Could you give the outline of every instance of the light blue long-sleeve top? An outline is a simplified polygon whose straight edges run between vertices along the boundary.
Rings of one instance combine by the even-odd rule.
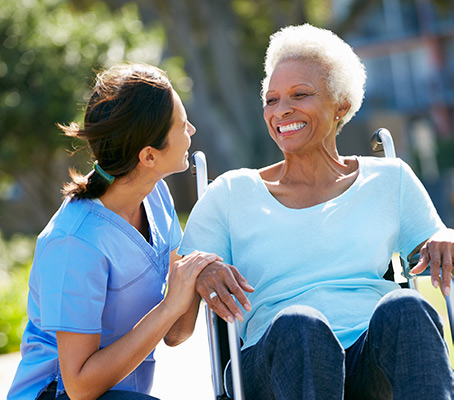
[[[33,400],[53,381],[57,380],[57,395],[64,391],[59,365],[56,338],[56,331],[63,331],[92,334],[101,334],[100,348],[104,348],[126,334],[139,320],[162,300],[165,290],[171,252],[180,245],[182,234],[172,199],[166,184],[161,180],[143,202],[149,223],[150,243],[136,229],[120,216],[93,200],[81,200],[65,201],[38,238],[29,283],[28,315],[29,321],[24,332],[21,347],[22,358],[8,396],[10,400]],[[155,362],[152,352],[132,373],[113,388],[149,394],[152,385]]]
[[[240,325],[240,334],[244,341],[244,348],[254,345],[261,337],[279,311],[294,304],[302,304],[314,307],[324,314],[344,348],[350,347],[367,327],[376,304],[386,293],[399,288],[398,284],[383,279],[393,252],[401,253],[404,259],[420,244],[444,226],[423,186],[407,164],[398,159],[358,157],[359,175],[351,187],[341,195],[321,204],[303,209],[290,209],[278,202],[268,191],[257,170],[241,169],[225,173],[214,181],[193,209],[188,221],[179,254],[187,254],[196,249],[219,254],[226,263],[234,265],[256,290],[247,295],[253,310],[244,313],[244,320]]]

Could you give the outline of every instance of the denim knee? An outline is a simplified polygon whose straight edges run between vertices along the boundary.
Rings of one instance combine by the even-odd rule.
[[[443,334],[443,324],[441,318],[437,312],[432,306],[420,293],[415,290],[407,289],[401,289],[389,293],[383,297],[377,305],[371,320],[371,326],[376,324],[389,327],[393,326],[397,327],[400,326],[411,332],[419,331],[429,324],[435,327],[442,336]]]
[[[293,325],[301,323],[308,324],[318,324],[322,323],[329,326],[328,321],[324,315],[319,311],[313,307],[302,305],[294,305],[286,308],[280,311],[274,318],[271,325],[275,325],[276,324],[280,327],[285,328],[290,325]]]
[[[342,346],[329,325],[327,318],[321,312],[314,308],[303,305],[293,305],[282,310],[276,315],[271,324],[268,334],[268,339],[285,337],[287,346],[300,345],[304,342],[323,342],[328,347],[328,343],[332,343],[337,347],[342,350]]]
[[[392,387],[394,398],[430,398],[443,399],[452,398],[453,378],[447,346],[443,338],[443,327],[441,318],[433,307],[416,290],[403,289],[391,292],[382,298],[378,304],[372,317],[369,329],[368,340],[372,353],[371,359],[384,374]]]
[[[302,305],[295,305],[280,311],[275,317],[267,330],[258,343],[242,352],[243,369],[245,382],[246,398],[281,399],[323,398],[336,399],[342,398],[345,373],[344,361],[345,355],[343,348],[332,330],[325,316],[314,308]],[[230,391],[230,385],[228,380],[228,386]]]
[[[399,290],[396,290],[389,293],[382,298],[377,305],[374,314],[381,316],[389,322],[389,320],[397,317],[402,318],[403,316],[418,317],[422,314],[426,315],[429,314],[431,318],[441,322],[439,315],[429,302],[418,292],[416,290],[406,289]]]

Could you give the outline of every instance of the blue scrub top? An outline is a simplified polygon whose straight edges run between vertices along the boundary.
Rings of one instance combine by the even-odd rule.
[[[10,400],[25,399],[35,399],[52,381],[57,380],[57,395],[64,391],[58,359],[56,331],[63,331],[92,334],[101,333],[100,349],[108,346],[132,329],[138,321],[162,300],[165,292],[171,251],[180,245],[182,234],[172,199],[166,184],[161,180],[143,202],[147,214],[150,230],[150,243],[131,225],[114,212],[91,200],[65,200],[60,208],[38,238],[29,284],[28,313],[29,321],[25,329],[21,346],[22,358],[8,396]],[[113,388],[149,394],[152,385],[155,363],[153,352],[128,376]]]

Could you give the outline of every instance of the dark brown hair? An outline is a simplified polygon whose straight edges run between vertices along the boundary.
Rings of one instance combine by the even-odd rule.
[[[160,150],[166,147],[167,141],[167,135],[172,123],[173,101],[172,87],[165,73],[158,68],[144,64],[129,64],[113,67],[97,75],[95,87],[86,107],[83,130],[77,123],[72,123],[68,126],[58,125],[67,136],[87,140],[94,158],[103,170],[114,177],[120,177],[132,172],[138,163],[140,151],[146,146],[150,146]],[[84,176],[74,170],[70,170],[71,182],[65,184],[62,190],[64,197],[80,199],[85,198],[96,198],[104,194],[110,184],[95,171],[91,171],[88,175]]]

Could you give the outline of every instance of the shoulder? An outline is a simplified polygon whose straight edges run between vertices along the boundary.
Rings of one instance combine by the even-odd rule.
[[[406,162],[399,158],[377,157],[366,157],[362,156],[358,158],[358,162],[360,167],[366,175],[375,174],[379,174],[385,176],[389,175],[395,177],[400,176],[403,170],[406,171],[411,171],[410,166]]]
[[[39,257],[42,252],[54,252],[63,255],[68,254],[69,257],[72,252],[83,252],[87,254],[100,253],[96,258],[102,257],[101,242],[112,233],[113,224],[104,206],[96,204],[92,201],[87,199],[79,200],[74,200],[66,199],[58,210],[38,237],[35,256]]]
[[[58,287],[57,282],[63,283],[65,276],[73,277],[78,276],[83,277],[87,279],[91,276],[104,276],[108,273],[109,267],[105,253],[97,246],[91,243],[87,239],[80,236],[70,235],[55,234],[48,237],[38,239],[37,243],[29,280],[30,287],[40,288],[43,279],[55,283],[55,287]]]
[[[226,187],[230,189],[240,186],[249,185],[260,180],[260,176],[258,170],[246,168],[242,168],[228,171],[222,174],[218,177],[210,184],[213,188],[218,187]]]
[[[90,213],[94,204],[91,200],[73,200],[67,198],[60,207],[40,234],[38,238],[45,239],[52,239],[52,238],[75,234],[80,228]]]
[[[260,176],[257,170],[251,169],[243,168],[228,171],[223,173],[213,180],[208,186],[206,191],[196,204],[196,208],[200,208],[204,209],[209,206],[215,204],[220,205],[220,207],[224,209],[225,205],[231,202],[233,198],[248,196],[252,189],[260,180]]]
[[[381,157],[365,156],[359,156],[358,159],[359,164],[371,168],[391,168],[400,167],[400,165],[404,163],[400,158]]]

